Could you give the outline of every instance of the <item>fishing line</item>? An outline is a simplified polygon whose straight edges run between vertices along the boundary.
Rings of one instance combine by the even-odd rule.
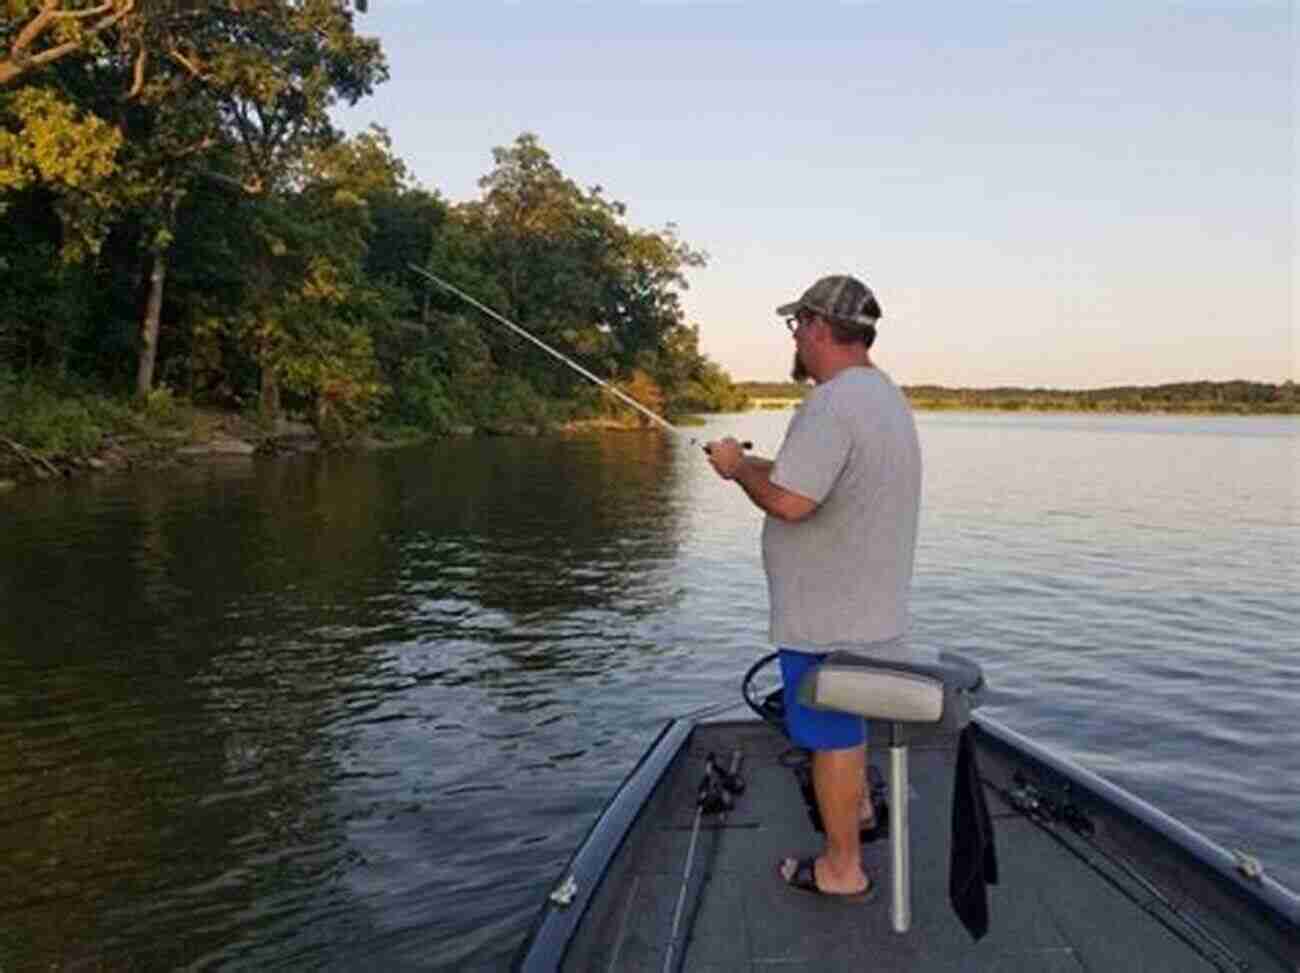
[[[426,270],[408,263],[410,269],[430,280],[445,290],[486,314],[597,385],[664,429],[686,439],[692,446],[699,446],[708,452],[708,447],[696,438],[668,421],[610,383],[597,376],[573,360],[539,339],[523,328],[455,286]],[[752,442],[741,443],[743,449],[752,449]]]

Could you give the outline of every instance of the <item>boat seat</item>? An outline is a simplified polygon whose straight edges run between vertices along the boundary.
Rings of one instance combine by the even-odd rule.
[[[798,687],[798,700],[809,707],[859,715],[886,729],[890,754],[890,828],[892,867],[892,925],[897,933],[907,932],[911,923],[910,890],[910,864],[908,744],[923,738],[959,732],[971,721],[971,711],[982,703],[986,686],[980,666],[964,657],[942,652],[932,659],[919,661],[893,659],[837,652],[806,674]]]
[[[918,661],[880,658],[837,651],[805,676],[799,688],[799,702],[813,708],[846,712],[898,726],[898,737],[910,739],[939,732],[955,733],[970,721],[971,711],[982,703],[985,687],[981,666],[961,656],[941,651],[934,660]]]

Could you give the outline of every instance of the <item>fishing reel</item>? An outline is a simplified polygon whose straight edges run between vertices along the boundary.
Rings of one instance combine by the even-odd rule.
[[[744,792],[745,783],[740,774],[729,771],[718,765],[714,754],[711,752],[706,756],[704,776],[701,781],[697,793],[697,807],[705,814],[712,814],[728,812],[734,807],[735,797]]]

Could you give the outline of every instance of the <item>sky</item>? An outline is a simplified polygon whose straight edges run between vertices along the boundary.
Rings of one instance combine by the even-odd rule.
[[[1296,333],[1297,93],[1295,10],[1289,0],[1025,2],[634,2],[372,0],[356,30],[381,39],[392,75],[371,97],[336,114],[348,132],[382,124],[417,182],[454,203],[480,198],[479,179],[493,168],[491,150],[534,132],[565,176],[627,204],[629,224],[651,230],[673,223],[684,241],[709,255],[708,266],[689,272],[683,304],[705,352],[738,380],[785,380],[793,345],[774,310],[826,273],[853,273],[871,285],[885,311],[873,357],[902,384],[1078,388],[1199,380],[1286,381],[1300,374],[1300,339]]]

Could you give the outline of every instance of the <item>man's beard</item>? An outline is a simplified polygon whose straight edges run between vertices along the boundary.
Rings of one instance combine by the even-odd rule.
[[[792,366],[790,374],[792,381],[802,384],[808,381],[811,377],[806,368],[801,358],[797,349],[794,353]]]

